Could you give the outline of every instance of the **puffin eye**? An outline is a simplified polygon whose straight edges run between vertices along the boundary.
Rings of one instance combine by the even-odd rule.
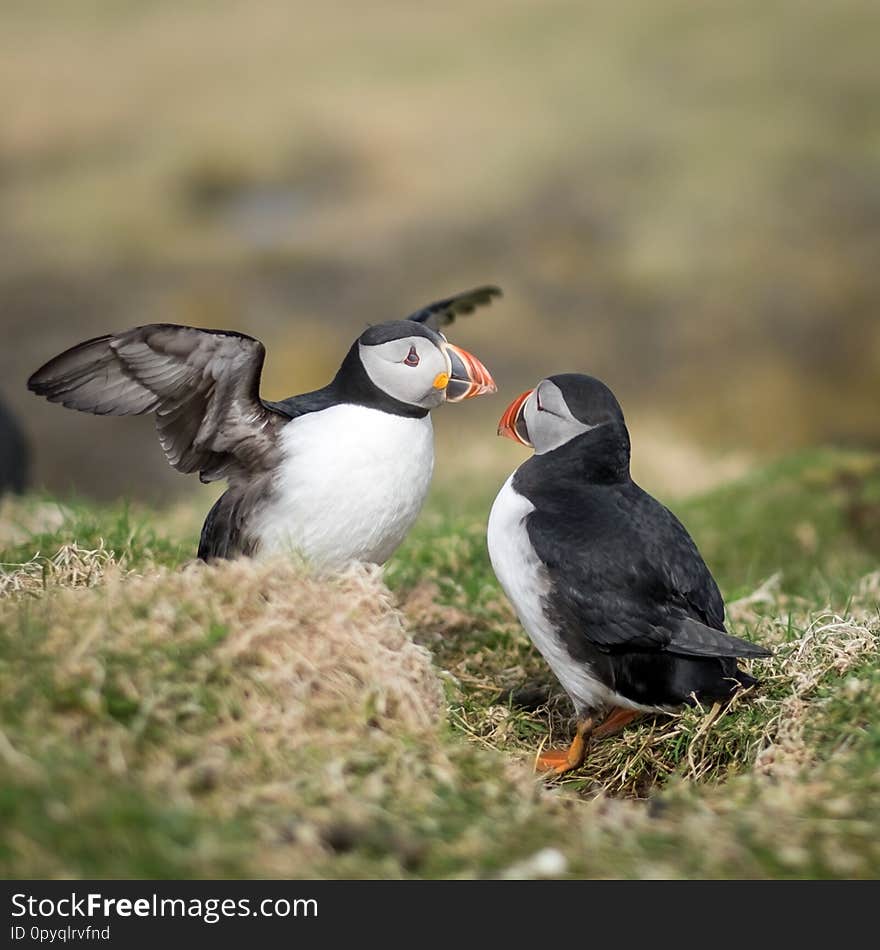
[[[407,356],[403,362],[409,366],[418,366],[420,362],[420,358],[414,345],[412,345]]]

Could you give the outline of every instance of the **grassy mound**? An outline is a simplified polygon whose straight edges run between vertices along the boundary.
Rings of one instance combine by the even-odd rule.
[[[880,699],[880,579],[875,521],[880,504],[880,462],[870,455],[819,453],[788,460],[675,508],[688,524],[726,591],[733,632],[773,645],[775,656],[752,664],[763,685],[729,704],[643,721],[596,745],[579,774],[549,783],[532,775],[531,763],[542,744],[567,741],[570,710],[516,622],[489,569],[484,542],[485,499],[454,509],[440,495],[384,576],[364,569],[322,580],[287,562],[187,565],[194,539],[175,535],[156,514],[72,506],[61,513],[45,502],[6,503],[0,517],[0,789],[0,873],[9,876],[672,876],[876,876],[880,867],[880,731],[873,714]]]

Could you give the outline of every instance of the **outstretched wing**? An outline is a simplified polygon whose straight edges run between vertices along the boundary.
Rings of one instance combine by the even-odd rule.
[[[184,473],[199,472],[203,482],[249,475],[265,470],[273,465],[277,451],[275,429],[280,418],[262,403],[258,390],[266,350],[258,340],[232,331],[205,330],[170,324],[154,324],[86,341],[53,358],[29,378],[28,389],[66,407],[96,414],[133,415],[155,412],[159,440],[171,466]]]
[[[493,286],[484,286],[431,303],[412,314],[405,319],[424,324],[435,330],[439,329],[452,323],[457,316],[473,312],[476,308],[489,305],[493,298],[502,296],[500,288]]]

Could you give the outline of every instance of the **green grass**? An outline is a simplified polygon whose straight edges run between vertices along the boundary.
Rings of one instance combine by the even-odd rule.
[[[10,521],[17,522],[18,534],[27,534],[26,539],[5,545],[0,551],[0,564],[9,570],[11,566],[36,559],[49,560],[64,543],[73,542],[87,550],[105,549],[115,552],[117,560],[122,564],[136,568],[143,565],[160,566],[178,565],[193,557],[197,544],[197,538],[173,538],[156,530],[153,516],[128,505],[98,506],[79,500],[66,499],[63,506],[57,506],[58,516],[62,523],[59,527],[38,527],[33,530],[26,529],[35,512],[45,507],[56,508],[50,499],[33,498],[22,504],[19,517],[10,514]]]
[[[754,665],[763,686],[730,705],[641,722],[596,745],[580,773],[549,784],[532,776],[529,765],[541,743],[566,741],[570,710],[505,603],[488,563],[483,530],[489,498],[440,492],[384,575],[417,640],[428,647],[442,676],[447,711],[434,726],[408,721],[393,683],[340,681],[344,702],[331,691],[297,698],[298,642],[344,613],[357,628],[375,590],[356,608],[316,580],[294,581],[315,599],[285,606],[291,578],[240,568],[178,571],[191,557],[195,539],[149,512],[74,504],[62,525],[18,541],[0,555],[5,565],[27,562],[39,551],[42,574],[0,600],[0,869],[5,876],[248,876],[407,877],[560,875],[610,877],[872,877],[880,873],[880,730],[874,713],[880,700],[880,575],[880,458],[830,450],[789,457],[722,488],[672,506],[693,533],[729,600],[734,631],[773,644],[776,656]],[[549,691],[527,709],[514,702],[524,685]],[[59,560],[54,553],[74,541],[80,554]],[[557,852],[547,871],[535,856],[547,848]],[[397,623],[381,604],[371,623]],[[94,551],[114,551],[112,561],[94,561]],[[748,595],[777,573],[761,598]]]
[[[6,830],[0,843],[0,863],[7,876],[67,876],[91,878],[126,878],[132,875],[154,879],[172,879],[196,877],[235,877],[244,872],[245,830],[231,823],[218,828],[215,819],[194,809],[167,803],[145,792],[137,782],[122,780],[102,772],[95,774],[93,763],[83,756],[53,762],[53,769],[42,777],[37,795],[33,783],[5,775],[0,795],[0,820]]]

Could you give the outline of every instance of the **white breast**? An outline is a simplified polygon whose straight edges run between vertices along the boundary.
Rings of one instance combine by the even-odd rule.
[[[256,531],[260,541],[259,555],[281,551],[297,551],[319,568],[336,569],[354,560],[383,564],[398,547],[416,519],[428,491],[433,470],[433,434],[430,416],[413,419],[355,405],[340,405],[294,419],[281,430],[280,441],[284,459],[276,481],[274,495],[258,517]]]
[[[515,472],[504,485],[495,500],[489,518],[487,539],[491,563],[498,579],[531,640],[547,662],[580,714],[615,703],[618,698],[592,675],[588,665],[573,660],[553,625],[545,615],[544,600],[550,587],[545,567],[534,551],[526,529],[525,519],[534,509],[534,505],[524,496],[517,493],[512,484]]]

